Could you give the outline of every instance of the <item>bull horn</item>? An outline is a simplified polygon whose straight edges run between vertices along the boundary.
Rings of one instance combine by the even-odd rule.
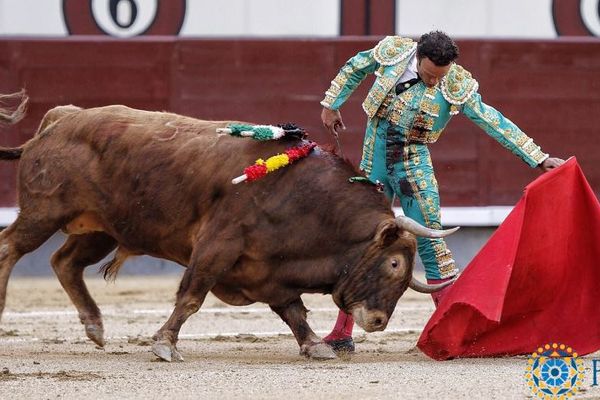
[[[461,227],[456,227],[449,229],[441,230],[429,228],[422,225],[416,221],[408,217],[404,216],[397,216],[395,219],[397,226],[417,236],[432,238],[441,238],[449,235],[457,231]]]
[[[430,294],[438,291],[452,284],[456,281],[456,278],[439,284],[426,284],[418,280],[412,276],[409,285],[410,288],[420,293]]]

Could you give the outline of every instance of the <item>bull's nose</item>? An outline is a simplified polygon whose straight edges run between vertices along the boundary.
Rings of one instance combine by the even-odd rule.
[[[371,320],[371,328],[374,330],[383,330],[387,326],[388,320],[387,316],[386,316],[382,313],[377,313],[377,315],[374,315]]]
[[[385,329],[389,321],[389,317],[385,312],[378,310],[369,310],[363,305],[353,307],[352,314],[356,323],[367,332],[381,331]]]

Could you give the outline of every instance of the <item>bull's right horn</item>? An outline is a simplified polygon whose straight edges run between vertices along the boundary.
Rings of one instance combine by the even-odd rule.
[[[414,290],[420,293],[430,294],[438,291],[452,284],[456,281],[456,278],[439,284],[426,284],[418,280],[413,276],[409,283],[409,287]]]
[[[398,227],[403,229],[417,236],[432,238],[441,238],[449,235],[457,231],[461,227],[456,227],[449,229],[441,230],[429,228],[422,225],[416,221],[408,217],[404,216],[397,216],[395,219]]]

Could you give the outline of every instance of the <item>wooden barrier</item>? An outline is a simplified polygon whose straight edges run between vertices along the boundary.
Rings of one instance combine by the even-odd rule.
[[[3,128],[0,132],[0,146],[18,145],[31,137],[44,113],[51,107],[69,103],[89,107],[119,103],[148,110],[165,110],[205,119],[232,119],[263,123],[295,122],[308,130],[312,139],[322,143],[333,144],[320,122],[320,101],[331,80],[346,60],[358,51],[372,47],[379,38],[347,37],[325,40],[188,39],[160,37],[119,40],[97,36],[53,39],[4,39],[0,41],[0,94],[26,88],[32,99],[28,116],[17,127]],[[576,155],[594,190],[600,190],[600,145],[596,135],[600,120],[600,41],[582,38],[540,41],[460,40],[461,56],[459,62],[473,73],[480,83],[480,92],[487,103],[496,107],[517,124],[548,152],[561,158]],[[531,169],[491,139],[463,116],[458,116],[450,124],[438,142],[430,146],[444,206],[512,205],[519,197],[525,185],[540,173]],[[356,165],[360,158],[362,138],[366,117],[360,106],[373,77],[367,79],[341,110],[348,130],[341,137],[344,153]],[[0,168],[0,207],[16,205],[15,163],[3,162]]]

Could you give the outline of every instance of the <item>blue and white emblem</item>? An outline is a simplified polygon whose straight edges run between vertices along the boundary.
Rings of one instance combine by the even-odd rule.
[[[565,399],[574,395],[583,381],[584,373],[583,362],[571,348],[563,344],[552,343],[537,349],[528,359],[528,364],[526,368],[525,378],[533,394],[539,398],[546,399]]]

